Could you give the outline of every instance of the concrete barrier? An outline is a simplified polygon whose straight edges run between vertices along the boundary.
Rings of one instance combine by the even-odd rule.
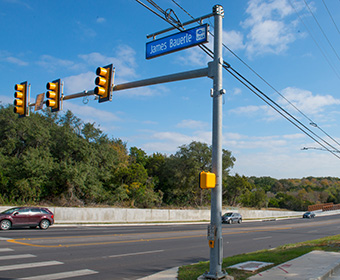
[[[203,209],[191,210],[169,209],[142,209],[120,208],[91,208],[86,207],[82,208],[74,207],[48,207],[54,214],[56,223],[137,223],[160,222],[189,222],[210,221],[210,209],[202,210]],[[258,210],[230,208],[224,208],[222,214],[229,212],[238,212],[242,215],[244,220],[257,219],[269,219],[287,217],[301,217],[304,212],[286,211],[262,210]],[[12,207],[11,206],[0,206],[0,211],[2,211]]]

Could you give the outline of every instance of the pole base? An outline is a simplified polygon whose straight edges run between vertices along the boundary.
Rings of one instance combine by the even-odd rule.
[[[234,277],[229,275],[225,272],[217,273],[214,275],[207,272],[197,278],[197,280],[201,280],[214,279],[221,279],[230,280],[234,280]]]

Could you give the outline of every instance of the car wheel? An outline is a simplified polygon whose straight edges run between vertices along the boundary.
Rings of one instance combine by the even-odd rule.
[[[238,222],[239,224],[242,223],[242,219],[239,219]]]
[[[45,230],[49,228],[50,224],[50,222],[48,220],[44,219],[40,222],[39,227],[44,230]]]
[[[7,230],[11,228],[11,221],[7,220],[2,220],[0,224],[0,229],[3,230]]]

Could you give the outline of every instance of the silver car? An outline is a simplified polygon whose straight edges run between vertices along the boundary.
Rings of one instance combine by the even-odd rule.
[[[227,212],[229,213],[225,213],[222,217],[222,223],[230,223],[228,224],[237,223],[241,223],[242,221],[242,215],[238,213],[234,212]]]

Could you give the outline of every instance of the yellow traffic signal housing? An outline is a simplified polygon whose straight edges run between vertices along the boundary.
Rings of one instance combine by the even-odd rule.
[[[203,171],[199,173],[199,184],[201,189],[206,189],[215,188],[216,184],[216,176],[214,173],[206,172]]]
[[[51,107],[51,111],[54,112],[56,112],[60,111],[61,107],[60,105],[61,101],[60,99],[61,85],[61,80],[59,79],[52,82],[47,83],[46,88],[50,91],[47,91],[46,96],[49,99],[46,101],[46,105],[49,107]]]
[[[16,84],[15,87],[16,93],[15,91],[14,98],[15,96],[14,105],[14,113],[15,113],[19,114],[19,118],[24,117],[28,114],[27,101],[27,81],[25,82],[20,83],[22,84]]]
[[[114,69],[112,64],[102,67],[98,67],[96,70],[96,75],[99,77],[96,77],[95,82],[96,86],[94,90],[94,93],[99,96],[99,103],[112,100],[112,95],[114,76]]]

